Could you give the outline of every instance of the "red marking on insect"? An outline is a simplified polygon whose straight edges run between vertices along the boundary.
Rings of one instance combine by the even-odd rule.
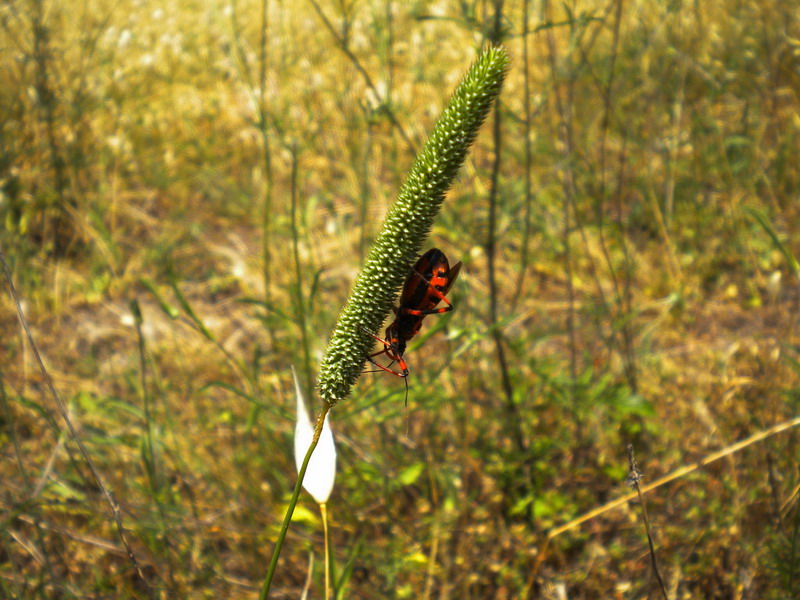
[[[368,360],[379,369],[406,379],[406,405],[408,389],[407,379],[409,372],[404,356],[407,344],[420,330],[425,316],[453,311],[453,306],[446,297],[461,269],[462,263],[458,262],[451,268],[445,253],[435,248],[427,251],[417,262],[408,275],[401,294],[398,307],[393,307],[396,318],[387,328],[384,339],[366,332],[383,345],[383,349],[368,356]],[[388,366],[381,365],[373,358],[384,354],[391,360]],[[389,368],[396,362],[400,371]],[[439,308],[436,306],[443,301],[446,305]]]

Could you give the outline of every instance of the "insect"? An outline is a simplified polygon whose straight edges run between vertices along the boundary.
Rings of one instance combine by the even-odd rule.
[[[404,356],[407,344],[420,330],[425,316],[453,311],[453,306],[445,296],[449,291],[458,275],[462,265],[460,261],[451,268],[445,254],[440,250],[433,248],[424,253],[411,270],[405,282],[400,298],[398,307],[392,307],[396,319],[387,327],[384,340],[370,333],[371,336],[383,345],[383,349],[368,356],[368,360],[379,369],[405,379],[410,374]],[[381,365],[374,358],[384,354],[391,360],[388,366]],[[399,371],[391,368],[393,363],[397,363]],[[439,308],[436,306],[443,301],[446,305]]]

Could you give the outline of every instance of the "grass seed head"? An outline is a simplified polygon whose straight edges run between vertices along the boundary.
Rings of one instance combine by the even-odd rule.
[[[480,54],[458,86],[413,165],[371,248],[338,320],[323,360],[318,383],[322,400],[332,405],[349,394],[350,389],[362,372],[365,360],[375,340],[365,332],[376,332],[390,309],[430,230],[446,194],[466,156],[467,152],[501,88],[509,65],[509,55],[503,47],[490,47]]]

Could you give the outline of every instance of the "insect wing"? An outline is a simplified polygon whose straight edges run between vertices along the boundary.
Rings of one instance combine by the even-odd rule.
[[[457,277],[460,271],[462,266],[462,262],[459,262],[452,267],[448,272],[447,278],[448,280],[446,287],[442,291],[443,296],[447,294],[451,288]]]
[[[430,249],[419,259],[411,270],[405,282],[400,299],[400,305],[404,307],[417,306],[425,295],[428,285],[424,277],[427,274],[432,271],[434,265],[431,264],[431,259],[441,252],[435,249]]]
[[[404,285],[400,299],[400,307],[426,310],[434,308],[440,301],[438,297],[432,294],[429,289],[433,280],[444,279],[446,282],[440,293],[443,297],[448,293],[459,273],[462,266],[460,261],[451,268],[445,254],[436,248],[432,248],[422,255],[412,269]]]

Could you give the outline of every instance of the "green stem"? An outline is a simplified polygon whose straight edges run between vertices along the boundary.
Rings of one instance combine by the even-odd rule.
[[[330,551],[330,535],[328,525],[328,516],[326,503],[319,504],[323,522],[324,542],[325,566],[325,592],[324,596],[325,600],[331,600],[332,596],[331,578],[332,570],[332,557]]]
[[[298,176],[298,159],[296,146],[292,145],[289,149],[291,156],[291,216],[290,220],[294,266],[296,283],[294,287],[295,299],[295,312],[297,321],[300,328],[304,363],[304,379],[305,393],[310,394],[313,389],[313,378],[311,366],[311,358],[310,343],[308,334],[306,308],[305,304],[306,300],[303,291],[303,278],[299,248],[299,231],[297,210],[298,198],[297,180]]]
[[[259,600],[265,600],[268,596],[270,587],[278,561],[282,546],[289,528],[294,510],[298,500],[302,486],[303,481],[311,456],[318,443],[322,430],[324,421],[327,414],[331,407],[330,403],[325,403],[317,419],[313,437],[311,443],[303,461],[293,493],[289,503],[283,523],[276,542],[269,568],[260,593]]]

